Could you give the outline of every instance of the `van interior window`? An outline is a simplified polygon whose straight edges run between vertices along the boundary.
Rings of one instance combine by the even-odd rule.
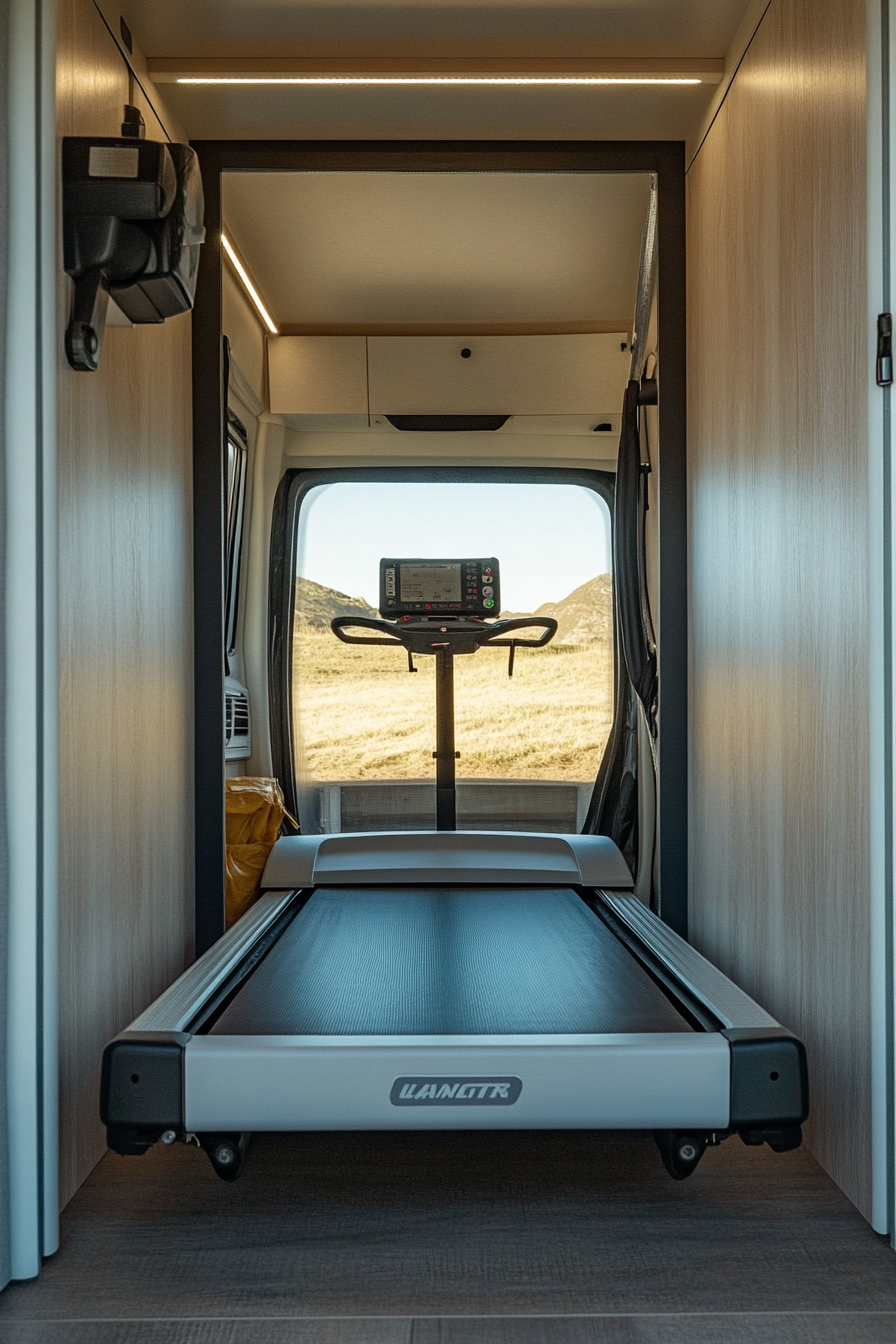
[[[246,430],[241,421],[230,411],[228,415],[228,430],[226,444],[225,537],[225,649],[228,655],[233,653],[236,645],[241,543],[246,484],[248,449]]]
[[[406,653],[386,647],[358,647],[339,643],[329,625],[335,615],[377,616],[380,559],[390,555],[426,557],[492,555],[501,560],[501,615],[549,615],[560,623],[555,640],[542,651],[518,650],[510,679],[507,650],[489,649],[455,660],[458,828],[575,831],[580,829],[612,724],[614,692],[610,520],[607,504],[598,492],[578,484],[341,482],[312,488],[303,500],[298,517],[292,669],[293,738],[302,830],[326,831],[432,827],[435,804],[435,660],[420,657],[411,676]]]

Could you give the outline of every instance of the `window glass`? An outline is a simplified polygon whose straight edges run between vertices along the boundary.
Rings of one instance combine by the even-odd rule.
[[[302,829],[329,830],[429,825],[434,804],[435,659],[419,656],[412,676],[403,649],[345,646],[330,632],[330,620],[337,615],[376,615],[381,557],[449,558],[496,556],[500,562],[502,615],[545,614],[560,622],[554,642],[542,650],[517,650],[512,680],[507,675],[507,650],[484,650],[454,659],[459,827],[467,829],[503,824],[516,829],[578,830],[611,728],[614,692],[610,518],[606,502],[584,486],[531,484],[341,483],[313,488],[299,511],[292,683],[296,772],[308,813]]]
[[[233,437],[228,436],[227,443],[227,478],[226,501],[226,516],[229,524],[233,516],[233,509],[239,472],[241,451]]]
[[[243,426],[233,417],[227,438],[225,514],[225,648],[228,655],[235,649],[242,530],[248,451],[247,444],[239,431]]]

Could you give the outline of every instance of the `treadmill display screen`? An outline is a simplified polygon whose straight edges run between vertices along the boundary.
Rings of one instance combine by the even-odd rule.
[[[403,564],[400,569],[400,596],[402,603],[460,603],[462,595],[461,564],[450,562],[431,564]]]
[[[496,557],[469,559],[383,559],[380,563],[380,613],[385,617],[450,613],[461,615],[498,616],[500,609],[499,568]]]

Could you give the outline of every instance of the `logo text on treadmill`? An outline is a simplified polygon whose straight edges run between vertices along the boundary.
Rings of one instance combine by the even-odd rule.
[[[395,1078],[390,1093],[390,1102],[396,1106],[512,1106],[518,1099],[522,1090],[522,1080],[515,1076],[473,1076],[459,1077],[437,1076],[407,1076]]]

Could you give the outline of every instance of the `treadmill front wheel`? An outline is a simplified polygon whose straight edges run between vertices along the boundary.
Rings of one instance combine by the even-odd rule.
[[[708,1144],[708,1136],[695,1132],[658,1130],[653,1133],[666,1170],[673,1179],[682,1180],[691,1175],[696,1168]]]
[[[225,1181],[232,1182],[238,1179],[242,1172],[250,1134],[205,1133],[197,1135],[200,1145],[207,1155],[216,1174]]]

